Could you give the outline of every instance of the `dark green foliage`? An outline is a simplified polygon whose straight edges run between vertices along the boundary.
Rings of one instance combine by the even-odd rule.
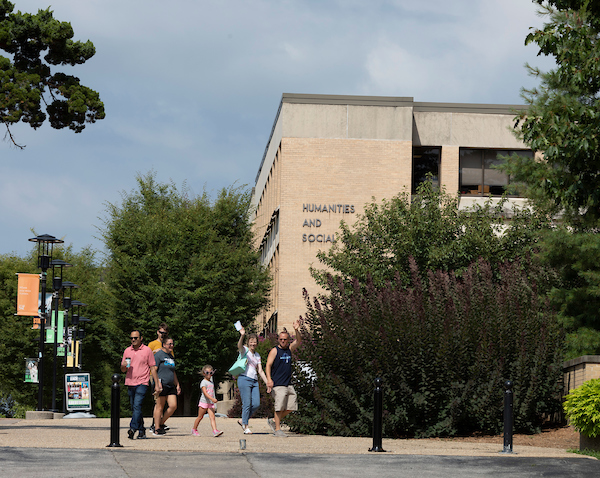
[[[127,334],[134,328],[140,328],[147,343],[155,338],[155,332],[162,321],[167,322],[175,342],[174,350],[178,373],[188,409],[198,395],[198,370],[205,364],[211,364],[216,370],[215,383],[223,379],[226,371],[235,358],[235,345],[239,337],[233,325],[237,319],[247,326],[265,303],[269,284],[268,272],[260,267],[258,254],[253,247],[251,227],[247,217],[250,197],[249,191],[239,188],[223,189],[213,203],[206,194],[189,198],[187,191],[179,192],[175,186],[157,183],[152,173],[138,179],[138,190],[125,194],[121,205],[109,204],[103,237],[110,254],[106,282],[110,298],[111,314],[116,318],[121,334],[115,338],[123,349],[128,345]]]
[[[86,334],[82,348],[83,370],[91,373],[92,383],[92,400],[95,414],[106,416],[110,410],[110,373],[115,367],[107,366],[119,360],[120,351],[114,337],[119,335],[115,330],[115,322],[107,312],[107,298],[105,288],[100,279],[104,270],[97,262],[94,252],[87,248],[75,253],[72,247],[54,246],[53,259],[62,259],[74,266],[64,269],[63,278],[78,285],[73,297],[89,305],[81,310],[81,315],[92,319],[86,328]],[[35,247],[27,258],[22,258],[9,255],[0,256],[0,311],[6,325],[5,333],[0,341],[0,356],[5,358],[0,373],[1,390],[10,394],[18,404],[34,409],[37,403],[37,384],[24,383],[24,358],[38,356],[39,331],[32,329],[33,317],[15,316],[17,296],[17,272],[26,273],[39,273],[37,266],[37,251]],[[45,350],[44,394],[43,407],[50,409],[52,388],[53,346],[47,344]],[[62,406],[63,370],[63,359],[59,358],[57,369],[59,377],[57,381],[58,389],[57,397],[59,406]],[[52,280],[52,269],[48,273],[49,293]]]
[[[23,121],[35,129],[41,126],[48,116],[51,126],[58,129],[67,127],[76,132],[81,132],[85,127],[85,123],[92,123],[105,117],[104,106],[97,92],[81,84],[78,78],[61,72],[52,74],[50,66],[83,64],[95,54],[95,48],[91,41],[81,42],[72,40],[74,33],[70,23],[57,21],[50,10],[39,10],[37,14],[13,12],[14,4],[6,0],[0,0],[0,48],[11,55],[11,59],[0,56],[0,120],[8,128],[13,124]],[[46,114],[42,109],[42,105],[46,105]]]
[[[327,287],[326,276],[332,269],[348,282],[355,278],[364,283],[369,274],[377,288],[398,275],[404,284],[410,281],[409,257],[414,258],[425,279],[427,270],[461,271],[480,256],[494,264],[525,255],[533,250],[543,230],[548,227],[549,222],[546,216],[527,210],[515,210],[510,220],[505,219],[505,202],[494,205],[489,202],[468,211],[458,209],[458,199],[433,189],[430,182],[426,181],[419,186],[418,195],[412,198],[406,194],[401,194],[381,204],[374,203],[367,206],[364,213],[352,227],[342,222],[337,242],[327,251],[318,253],[319,261],[330,268],[324,271],[312,270],[313,275],[322,286]]]
[[[566,332],[567,348],[566,359],[570,359],[583,355],[600,353],[600,319],[598,315],[600,308],[600,235],[595,232],[574,232],[564,227],[558,227],[546,234],[540,245],[539,260],[555,271],[556,277],[553,288],[548,293],[552,305],[558,312],[558,318]]]
[[[539,299],[535,283],[518,261],[501,264],[496,281],[490,264],[483,260],[471,264],[460,277],[448,272],[429,272],[427,285],[422,281],[415,261],[411,261],[411,280],[408,288],[398,273],[394,281],[378,288],[370,278],[362,285],[354,279],[351,294],[342,280],[329,277],[330,297],[310,300],[307,293],[306,336],[297,358],[311,367],[296,367],[301,413],[291,415],[287,420],[293,430],[300,432],[350,436],[369,436],[372,432],[374,378],[382,377],[384,386],[384,435],[388,437],[413,436],[421,437],[454,435],[476,431],[499,433],[502,427],[503,381],[510,378],[515,383],[515,431],[533,432],[539,429],[545,415],[559,409],[558,395],[560,388],[563,338],[553,314],[546,304]]]
[[[9,394],[17,403],[34,408],[37,401],[37,384],[24,384],[25,370],[25,358],[32,357],[37,357],[39,331],[32,330],[33,318],[15,315],[17,308],[17,272],[26,273],[38,273],[34,257],[22,258],[11,255],[0,255],[0,314],[3,319],[4,329],[0,343],[0,356],[3,362],[0,368],[0,391],[5,394]]]
[[[595,227],[600,217],[600,140],[598,133],[600,121],[600,45],[598,41],[600,30],[600,10],[598,1],[565,0],[549,1],[537,1],[548,21],[542,29],[533,29],[526,39],[526,44],[535,43],[539,48],[539,54],[555,57],[557,67],[545,73],[528,66],[531,74],[540,79],[540,87],[523,91],[523,97],[529,106],[515,119],[521,130],[516,130],[517,135],[533,150],[543,153],[544,160],[514,157],[509,160],[505,170],[516,180],[527,184],[529,197],[556,212],[562,211],[565,219],[578,228]]]

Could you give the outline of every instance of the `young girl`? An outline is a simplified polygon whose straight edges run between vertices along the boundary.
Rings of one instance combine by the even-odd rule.
[[[214,385],[212,381],[212,377],[214,373],[214,368],[210,365],[205,365],[202,370],[204,378],[200,384],[201,390],[201,394],[199,404],[198,415],[192,429],[192,435],[199,436],[197,428],[204,415],[208,411],[214,437],[220,436],[223,432],[217,429],[214,409],[215,405],[218,401],[215,397]]]

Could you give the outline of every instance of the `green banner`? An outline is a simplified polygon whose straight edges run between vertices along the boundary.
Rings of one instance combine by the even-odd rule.
[[[47,321],[46,326],[46,334],[45,343],[50,344],[54,344],[54,332],[53,328],[54,326],[55,314],[52,310],[51,318]],[[64,311],[58,311],[58,342],[60,345],[63,341],[64,331]]]

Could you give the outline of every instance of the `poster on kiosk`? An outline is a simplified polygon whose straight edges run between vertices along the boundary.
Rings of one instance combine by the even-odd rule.
[[[91,391],[90,374],[81,372],[80,373],[66,374],[65,377],[65,387],[67,398],[67,404],[66,408],[68,412],[85,411],[91,411]]]

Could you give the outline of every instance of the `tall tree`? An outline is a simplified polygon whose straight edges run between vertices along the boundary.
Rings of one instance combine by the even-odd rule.
[[[104,105],[97,92],[81,84],[79,78],[60,72],[52,73],[50,66],[83,64],[95,54],[95,47],[91,41],[81,42],[72,40],[74,33],[70,23],[55,20],[50,9],[39,10],[37,14],[14,12],[14,4],[6,0],[0,0],[0,48],[10,54],[12,59],[0,55],[0,121],[6,126],[9,137],[16,146],[22,147],[15,142],[9,127],[21,121],[27,123],[35,129],[42,125],[48,116],[51,127],[58,129],[67,127],[76,132],[81,132],[85,127],[85,123],[92,123],[105,117]],[[46,112],[42,111],[45,104]]]
[[[555,212],[562,211],[566,219],[577,228],[596,227],[600,216],[600,59],[600,0],[535,0],[541,7],[541,12],[548,20],[542,29],[534,29],[526,38],[525,44],[536,44],[539,48],[539,54],[554,57],[557,66],[546,73],[528,65],[530,73],[541,81],[537,88],[522,91],[528,106],[517,118],[517,134],[531,149],[544,154],[544,160],[519,157],[510,157],[505,170],[517,180],[527,184],[529,196],[540,203],[551,206]]]
[[[222,377],[235,356],[235,343],[239,336],[232,324],[237,320],[248,326],[265,303],[270,282],[268,272],[259,265],[259,253],[253,248],[253,236],[248,217],[250,194],[246,189],[232,187],[222,190],[212,203],[206,192],[200,196],[191,196],[185,188],[181,192],[173,185],[158,183],[153,173],[137,177],[138,189],[123,196],[122,204],[109,204],[102,234],[109,253],[109,271],[105,280],[111,297],[112,311],[124,333],[136,327],[151,338],[159,323],[166,321],[174,338],[178,377],[182,385],[184,396],[184,413],[189,414],[192,393],[197,394],[198,369],[208,362],[217,369],[216,382]]]
[[[567,332],[567,358],[587,354],[600,353],[600,321],[597,308],[600,282],[597,261],[600,238],[598,231],[600,214],[600,0],[535,0],[547,20],[543,28],[533,29],[526,38],[526,44],[536,44],[539,48],[539,54],[554,57],[557,66],[546,73],[529,66],[530,73],[541,80],[539,87],[523,91],[523,96],[529,107],[517,117],[515,133],[532,149],[543,154],[543,160],[513,157],[507,159],[505,170],[517,180],[526,185],[526,195],[553,214],[559,213],[566,228],[559,227],[547,234],[541,245],[541,259],[558,271],[560,280],[551,291],[549,296]]]

